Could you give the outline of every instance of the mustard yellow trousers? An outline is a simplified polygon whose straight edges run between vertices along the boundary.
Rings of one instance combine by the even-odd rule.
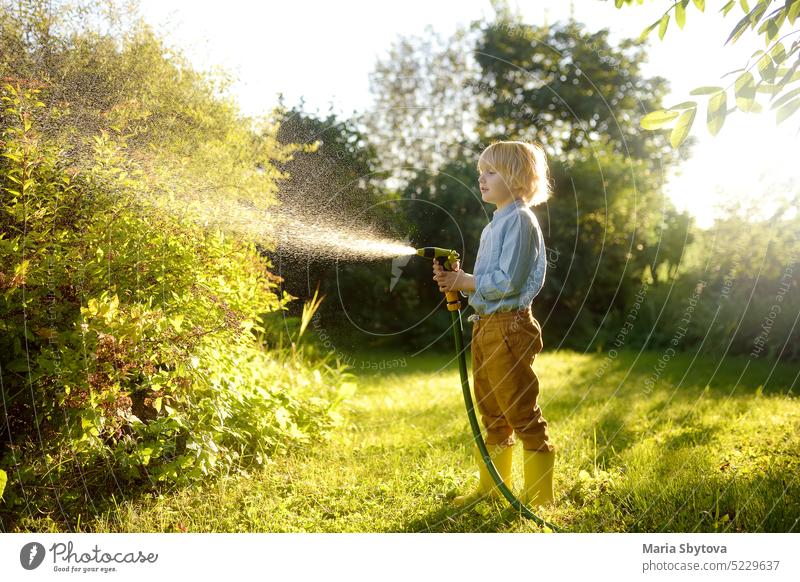
[[[520,311],[502,312],[480,317],[473,325],[472,350],[473,385],[477,408],[485,428],[487,445],[514,445],[516,436],[522,441],[524,450],[537,451],[554,451],[555,447],[549,437],[547,423],[538,404],[539,380],[532,366],[535,357],[543,348],[541,327],[530,309]]]

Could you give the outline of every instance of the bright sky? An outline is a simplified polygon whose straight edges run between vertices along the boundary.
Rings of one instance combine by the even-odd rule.
[[[429,23],[445,39],[461,23],[494,18],[489,0],[406,0],[402,2],[358,2],[350,0],[290,2],[220,1],[140,0],[143,16],[175,46],[180,47],[198,68],[224,67],[237,79],[232,90],[243,112],[251,116],[268,112],[276,103],[280,91],[290,106],[304,96],[307,110],[327,113],[332,103],[334,113],[345,115],[366,109],[371,103],[368,75],[398,36],[421,35]],[[759,115],[738,113],[731,115],[715,138],[706,132],[704,98],[699,98],[701,105],[691,134],[700,138],[691,158],[682,164],[680,174],[671,179],[667,191],[679,209],[689,208],[703,227],[711,226],[715,204],[732,199],[756,198],[767,201],[797,190],[798,115],[777,127],[772,112]],[[701,85],[728,85],[736,76],[720,80],[722,74],[745,65],[750,54],[764,44],[745,34],[734,46],[722,46],[739,16],[738,6],[724,19],[711,6],[702,14],[690,3],[683,31],[672,21],[663,42],[654,31],[651,35],[651,51],[645,74],[662,76],[670,80],[672,92],[667,105],[691,99],[687,92]],[[589,0],[520,0],[511,4],[520,8],[526,23],[539,24],[567,18],[571,12],[591,30],[609,27],[616,38],[637,36],[645,27],[660,17],[671,1],[659,0],[618,10],[613,1]]]

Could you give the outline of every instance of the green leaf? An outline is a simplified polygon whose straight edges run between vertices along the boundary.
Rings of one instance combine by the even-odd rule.
[[[723,91],[723,87],[709,86],[704,86],[695,89],[689,93],[694,96],[700,95],[706,95],[715,94]]]
[[[777,110],[776,117],[776,122],[781,123],[797,111],[798,108],[800,108],[800,97],[794,100],[787,103]]]
[[[5,471],[4,470],[0,469],[0,500],[2,500],[3,495],[5,487],[6,487],[7,479],[7,475]]]
[[[750,12],[750,9],[746,0],[740,0],[740,4],[742,8],[742,10],[746,13]]]
[[[659,22],[659,38],[663,40],[669,23],[670,18],[669,14],[664,14]]]
[[[99,436],[99,431],[95,425],[91,420],[81,417],[81,427],[84,431],[84,435],[89,434],[93,436]]]
[[[694,120],[696,112],[696,108],[691,108],[683,112],[678,119],[675,126],[672,131],[670,137],[670,143],[674,149],[678,148],[688,135]]]
[[[784,45],[781,43],[776,43],[774,47],[770,50],[770,55],[773,61],[776,65],[780,65],[787,57]]]
[[[771,105],[770,109],[774,109],[779,107],[800,93],[800,86],[788,92],[783,95]]]
[[[793,25],[797,17],[800,12],[800,2],[796,1],[791,4],[791,5],[787,13],[787,17],[792,25]]]
[[[732,41],[735,43],[741,35],[751,24],[750,18],[748,14],[741,19],[736,25],[725,42],[724,44],[727,44]]]
[[[686,18],[685,9],[685,2],[681,1],[676,4],[675,11],[675,20],[681,30],[684,27]],[[685,1],[688,3],[688,0]]]
[[[697,103],[696,101],[686,101],[678,104],[674,105],[669,108],[671,110],[683,110],[691,108],[696,107]]]
[[[777,38],[779,32],[779,28],[776,20],[777,19],[773,18],[767,21],[766,28],[767,32],[764,39],[765,41],[765,45],[768,46]]]
[[[800,64],[800,59],[798,59],[793,66],[788,68],[784,72],[784,68],[781,68],[777,73],[783,75],[779,81],[776,84],[781,90],[786,84],[800,80],[800,75],[796,74],[797,69]]]
[[[174,328],[176,332],[180,333],[182,325],[184,318],[184,314],[178,314],[169,320],[170,325]]]
[[[772,94],[774,99],[774,96],[782,90],[782,87],[777,85],[769,84],[763,82],[759,82],[756,86],[756,93]]]
[[[751,21],[754,27],[760,20],[764,14],[771,3],[772,0],[759,0],[756,6],[752,9],[748,15]]]
[[[716,135],[723,126],[727,112],[727,94],[723,91],[711,97],[709,101],[707,112],[707,126],[711,135]]]
[[[770,83],[774,82],[776,70],[771,57],[768,53],[765,53],[759,60],[756,66],[763,80]]]
[[[746,72],[738,77],[735,83],[735,94],[737,107],[741,110],[747,112],[752,108],[756,94],[754,77],[750,72]]]
[[[15,360],[6,365],[5,369],[12,372],[26,372],[29,370],[30,366],[27,360]]]
[[[724,17],[728,12],[732,9],[735,4],[735,0],[731,0],[725,4],[720,11],[721,13],[722,11]]]
[[[703,0],[693,0],[694,5],[702,12],[704,12],[705,5],[705,1]]]
[[[669,123],[679,115],[676,111],[656,110],[643,117],[640,123],[641,127],[645,129],[652,130],[660,128]]]
[[[655,27],[659,25],[660,21],[657,20],[641,32],[638,38],[640,41],[644,40]]]

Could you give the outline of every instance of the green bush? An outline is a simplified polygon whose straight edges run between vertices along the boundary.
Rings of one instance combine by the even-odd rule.
[[[234,235],[242,231],[185,211],[188,202],[214,208],[270,208],[279,174],[271,164],[295,151],[291,146],[277,146],[272,125],[257,127],[240,118],[234,108],[219,99],[201,77],[179,72],[163,54],[157,38],[140,33],[135,43],[118,47],[90,35],[52,50],[64,72],[61,86],[42,70],[26,69],[27,77],[2,85],[0,115],[0,370],[4,409],[0,464],[9,477],[0,511],[11,520],[22,511],[65,509],[119,486],[182,484],[263,463],[278,450],[306,446],[323,437],[342,420],[335,408],[354,389],[343,367],[327,358],[311,361],[302,350],[270,349],[263,344],[265,318],[284,310],[293,297],[275,292],[279,281],[252,239]],[[107,99],[67,106],[58,99],[90,75]],[[134,84],[140,96],[118,92],[112,73]],[[14,64],[25,65],[22,53]]]

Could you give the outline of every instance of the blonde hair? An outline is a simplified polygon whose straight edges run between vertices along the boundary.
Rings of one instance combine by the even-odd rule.
[[[549,170],[545,153],[543,147],[539,143],[515,141],[498,141],[488,146],[480,155],[477,166],[480,174],[485,169],[491,168],[498,172],[504,180],[515,198],[520,198],[529,206],[537,205],[548,200],[551,194]]]

